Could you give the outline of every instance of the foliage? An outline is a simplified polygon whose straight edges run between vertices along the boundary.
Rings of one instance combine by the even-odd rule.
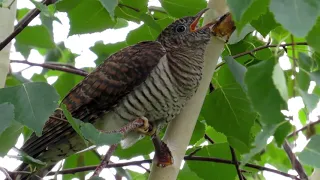
[[[260,165],[271,164],[277,169],[285,172],[293,168],[282,146],[285,139],[292,143],[299,136],[305,136],[311,140],[303,151],[296,153],[308,174],[316,167],[320,167],[319,127],[315,123],[292,136],[287,136],[297,129],[291,121],[305,126],[311,122],[310,116],[319,101],[320,91],[320,0],[227,0],[237,28],[222,54],[222,60],[212,78],[212,84],[215,90],[207,94],[193,135],[190,142],[191,147],[186,154],[201,148],[195,155],[200,156],[232,160],[230,145],[236,152],[236,159],[242,162],[241,166],[247,173],[243,173],[248,180],[263,177],[257,170],[245,167],[245,162]],[[129,32],[124,41],[106,45],[100,40],[89,48],[97,57],[95,62],[98,66],[110,55],[127,46],[146,40],[154,40],[164,28],[178,18],[195,14],[206,6],[206,0],[161,0],[161,7],[148,7],[148,0],[61,0],[47,7],[41,3],[31,0],[42,12],[40,16],[41,24],[26,27],[15,39],[14,47],[27,59],[31,50],[37,50],[44,58],[46,63],[74,66],[76,57],[81,56],[66,47],[64,42],[54,42],[53,22],[61,23],[56,13],[66,13],[70,22],[69,36],[88,35],[110,29],[120,29],[128,26],[129,22],[140,23],[139,27]],[[8,75],[5,88],[0,90],[0,156],[4,156],[13,147],[22,132],[27,138],[30,133],[22,130],[27,127],[39,136],[45,123],[58,106],[59,94],[61,99],[83,78],[67,71],[63,72],[44,69],[41,74],[34,74],[30,80],[22,77],[19,72]],[[233,180],[238,177],[236,169],[233,164],[219,164],[211,162],[187,161],[180,173],[178,179],[214,179]],[[63,107],[68,120],[77,131],[93,144],[101,145],[119,142],[119,134],[109,135],[98,132],[92,125],[83,123],[79,125]],[[128,149],[117,149],[114,154],[120,159],[129,159],[141,155],[147,160],[153,149],[150,139],[145,138]],[[87,151],[67,157],[62,169],[66,169],[99,164],[99,158],[94,151]],[[290,110],[288,100],[300,96],[305,106],[297,112],[282,113]],[[117,169],[117,173],[132,179],[145,179],[147,175],[125,169]],[[31,10],[25,8],[17,10],[16,18],[19,22]],[[85,176],[88,172],[64,175],[64,179],[80,178]],[[47,79],[54,76],[59,78],[51,85],[47,85]],[[284,67],[283,62],[289,63],[290,67]],[[91,71],[92,69],[85,67],[82,71]],[[311,81],[315,82],[315,87],[309,85]],[[274,141],[267,140],[274,136]],[[210,144],[202,146],[205,141]],[[210,145],[211,139],[215,143]],[[0,6],[4,2],[0,0]]]

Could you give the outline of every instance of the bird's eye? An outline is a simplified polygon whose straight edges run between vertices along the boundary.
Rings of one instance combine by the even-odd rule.
[[[184,25],[178,25],[176,28],[176,32],[182,33],[183,32],[187,29],[186,28]]]

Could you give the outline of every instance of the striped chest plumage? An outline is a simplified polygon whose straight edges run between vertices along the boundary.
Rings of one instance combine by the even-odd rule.
[[[125,97],[113,111],[116,114],[123,120],[130,121],[142,116],[146,117],[150,121],[158,125],[163,124],[173,119],[181,110],[187,101],[196,91],[201,79],[203,63],[202,62],[202,56],[198,56],[201,58],[196,64],[190,63],[192,58],[185,56],[186,59],[179,57],[185,63],[175,60],[174,62],[170,61],[171,56],[164,56],[145,81]]]

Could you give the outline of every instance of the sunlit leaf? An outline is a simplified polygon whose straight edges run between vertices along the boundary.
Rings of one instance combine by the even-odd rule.
[[[46,83],[40,82],[33,83],[27,83],[17,86],[6,88],[0,89],[0,103],[9,102],[15,106],[15,120],[27,126],[35,131],[38,136],[41,135],[42,129],[45,123],[56,108],[58,104],[57,104],[59,97],[54,88]]]

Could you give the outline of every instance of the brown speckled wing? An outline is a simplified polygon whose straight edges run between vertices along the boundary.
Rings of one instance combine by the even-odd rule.
[[[71,112],[72,116],[86,122],[91,122],[104,112],[109,110],[118,103],[121,98],[123,97],[135,87],[143,82],[147,77],[153,68],[158,64],[160,59],[165,55],[165,50],[159,42],[147,41],[125,48],[109,57],[104,63],[100,65],[81,82],[71,90],[67,96],[62,101],[67,107],[67,109]],[[21,149],[30,156],[36,157],[41,153],[66,140],[69,135],[76,133],[67,122],[50,118],[44,127],[42,136],[38,137],[33,134],[26,142]],[[60,112],[57,110],[53,116],[59,117]]]

